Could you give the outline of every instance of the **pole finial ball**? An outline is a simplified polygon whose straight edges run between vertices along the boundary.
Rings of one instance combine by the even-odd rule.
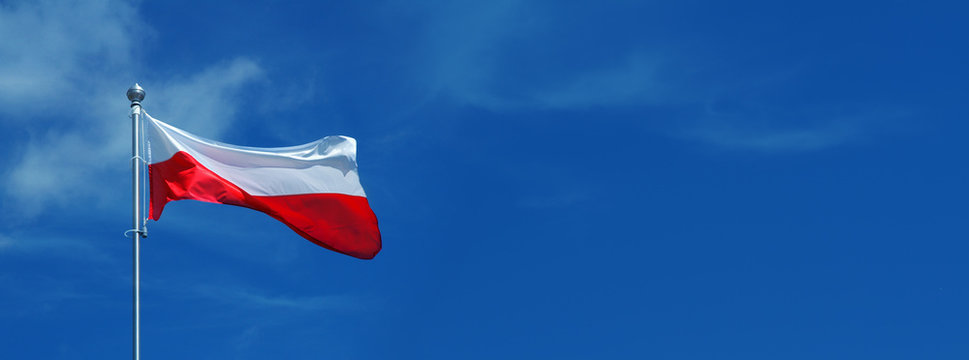
[[[129,101],[133,102],[139,102],[143,100],[145,96],[145,90],[137,83],[128,89],[126,94]]]

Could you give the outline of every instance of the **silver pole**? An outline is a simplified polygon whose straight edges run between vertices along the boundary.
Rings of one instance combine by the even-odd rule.
[[[141,182],[140,131],[141,102],[145,96],[145,92],[137,83],[127,90],[127,97],[131,102],[132,136],[132,182],[133,212],[133,326],[133,356],[134,360],[140,360],[140,240],[143,235],[140,186]]]

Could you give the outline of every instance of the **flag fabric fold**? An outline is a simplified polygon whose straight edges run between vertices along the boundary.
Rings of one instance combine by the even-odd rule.
[[[304,145],[275,148],[260,148],[231,145],[202,138],[145,115],[144,132],[148,142],[150,195],[149,218],[158,221],[167,202],[187,199],[246,207],[263,212],[282,222],[309,241],[325,248],[362,259],[372,259],[381,250],[381,238],[376,219],[358,178],[355,139],[344,136],[329,136]]]

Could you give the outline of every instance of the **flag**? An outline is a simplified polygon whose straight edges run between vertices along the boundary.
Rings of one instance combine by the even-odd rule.
[[[301,236],[322,247],[362,259],[372,259],[381,250],[381,238],[376,217],[371,209],[358,177],[355,139],[344,136],[329,136],[304,145],[275,148],[261,148],[230,145],[202,138],[145,115],[144,132],[148,143],[150,196],[149,218],[158,221],[167,202],[187,199],[246,207],[263,212],[284,223]]]

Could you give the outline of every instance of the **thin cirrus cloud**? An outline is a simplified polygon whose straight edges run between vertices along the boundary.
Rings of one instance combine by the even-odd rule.
[[[203,292],[214,300],[226,301],[238,304],[243,304],[254,307],[265,308],[276,308],[300,311],[344,310],[360,309],[364,306],[358,297],[342,295],[312,296],[304,297],[277,295],[273,296],[243,289],[218,289],[213,292],[207,291]]]
[[[22,122],[30,135],[27,139],[7,143],[7,152],[22,154],[4,173],[4,197],[18,208],[15,216],[31,219],[51,207],[62,207],[80,200],[102,206],[116,202],[118,194],[97,193],[87,184],[122,185],[122,171],[128,168],[131,129],[125,122],[124,91],[137,76],[139,65],[135,42],[145,40],[131,34],[151,32],[147,25],[137,21],[137,10],[127,2],[105,0],[78,2],[24,2],[0,7],[0,58],[9,60],[0,63],[0,119],[9,123]],[[233,97],[243,87],[263,77],[261,67],[251,59],[240,57],[221,64],[216,64],[197,73],[151,84],[150,94],[164,98],[165,111],[154,114],[169,119],[185,118],[190,114],[194,121],[186,127],[215,137],[228,127],[231,116],[240,104]]]
[[[757,130],[733,128],[729,127],[719,128],[711,127],[695,129],[687,136],[694,140],[699,140],[713,145],[740,150],[748,150],[766,152],[790,152],[819,150],[840,145],[850,140],[855,136],[853,124],[847,123],[841,125],[834,123],[819,128],[782,130],[777,129]]]
[[[640,108],[649,125],[672,137],[716,147],[773,153],[814,151],[839,146],[857,139],[869,119],[847,116],[843,113],[812,114],[811,106],[788,109],[793,115],[788,123],[783,117],[766,123],[759,112],[734,111],[729,117],[712,119],[703,112],[708,103],[726,96],[752,109],[771,105],[776,94],[794,91],[789,85],[798,82],[798,70],[806,65],[798,63],[775,69],[738,69],[704,56],[647,41],[629,46],[602,49],[588,48],[562,39],[586,31],[574,27],[551,7],[535,2],[500,1],[463,3],[423,9],[421,13],[425,21],[413,77],[429,84],[429,96],[447,99],[456,103],[501,112],[538,111],[570,111],[594,108]],[[696,114],[692,117],[679,117],[665,122],[648,120],[648,112],[656,109]],[[620,38],[624,35],[605,29],[593,29],[601,39]],[[646,40],[651,28],[639,26]],[[785,81],[763,81],[782,76]],[[809,115],[819,115],[806,121],[800,120]]]
[[[134,9],[128,2],[107,0],[80,2],[16,2],[0,6],[0,37],[4,38],[0,45],[0,89],[0,114],[22,114],[49,108],[51,100],[66,101],[62,98],[79,96],[82,103],[90,93],[92,83],[101,85],[103,77],[94,75],[105,75],[129,64],[134,57],[133,47],[142,38],[130,30],[140,25]],[[4,121],[16,121],[19,117],[4,116]]]
[[[59,257],[77,259],[84,261],[106,263],[114,260],[105,250],[103,245],[96,242],[74,237],[32,233],[26,234],[21,232],[9,235],[0,234],[0,256],[15,256],[41,254],[46,257]]]
[[[361,296],[343,295],[296,296],[284,294],[271,294],[239,284],[207,284],[199,283],[190,287],[185,287],[184,282],[160,281],[155,280],[148,288],[165,290],[164,295],[185,300],[203,299],[214,302],[222,302],[242,308],[274,310],[287,310],[295,312],[313,312],[331,310],[358,310],[365,311],[378,309],[379,305],[371,299]]]
[[[541,110],[569,110],[593,107],[634,106],[677,101],[668,95],[671,87],[660,80],[658,73],[663,70],[663,58],[638,49],[629,49],[592,57],[595,61],[578,60],[591,50],[560,40],[572,35],[577,31],[556,17],[555,5],[536,2],[496,1],[492,2],[458,2],[445,6],[428,7],[421,10],[422,22],[427,24],[422,30],[417,50],[414,80],[429,83],[431,96],[446,98],[458,103],[500,111]]]

